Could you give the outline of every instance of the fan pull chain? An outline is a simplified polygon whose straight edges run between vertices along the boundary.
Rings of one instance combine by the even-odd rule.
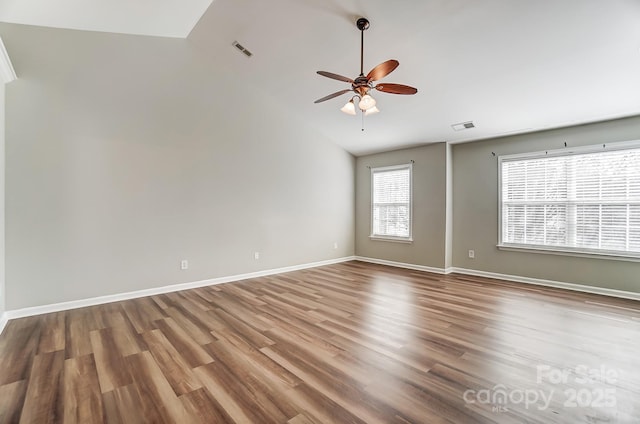
[[[364,112],[361,111],[361,131],[365,132],[364,131]]]

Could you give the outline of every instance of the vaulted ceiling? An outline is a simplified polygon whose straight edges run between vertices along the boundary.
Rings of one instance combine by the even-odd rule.
[[[640,1],[636,0],[486,0],[400,0],[392,2],[383,0],[213,0],[176,0],[126,2],[119,0],[0,0],[0,21],[65,28],[169,37],[186,37],[200,52],[226,68],[253,90],[260,90],[290,112],[282,118],[282,126],[292,119],[303,120],[355,155],[433,142],[464,142],[504,135],[586,123],[640,114]],[[312,102],[349,84],[319,76],[315,71],[324,70],[354,78],[359,74],[360,34],[354,23],[359,16],[368,17],[372,26],[365,33],[364,67],[366,71],[388,59],[397,59],[401,65],[382,81],[401,83],[419,88],[418,95],[408,96],[374,93],[381,113],[364,118],[364,132],[361,117],[348,116],[338,110],[349,98],[349,93],[318,105]],[[454,132],[452,124],[472,120],[476,128]],[[253,53],[249,59],[231,45],[236,40]],[[251,98],[246,98],[247,109],[251,107]]]

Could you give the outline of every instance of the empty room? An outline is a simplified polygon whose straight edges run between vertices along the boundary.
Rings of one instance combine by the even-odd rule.
[[[640,423],[640,1],[408,0],[179,0],[149,1],[0,0],[0,423],[237,423],[241,424],[472,423]]]

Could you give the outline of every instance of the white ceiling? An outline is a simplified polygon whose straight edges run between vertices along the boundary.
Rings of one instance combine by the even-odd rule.
[[[121,0],[0,0],[0,21],[3,22],[61,28],[132,34],[183,38],[187,36],[207,8],[213,0],[137,0],[133,1]]]
[[[196,25],[192,14],[205,9],[208,1],[190,0],[189,7],[168,4],[166,9],[145,0],[137,0],[139,7],[110,0],[110,13],[96,13],[105,0],[0,0],[0,20],[20,14],[22,23],[140,34],[179,36],[195,26],[188,38],[203,53],[288,110],[287,119],[301,119],[356,155],[431,142],[462,142],[640,114],[640,0],[428,0],[269,0],[215,0]],[[360,35],[354,20],[363,15],[371,21],[371,28],[365,32],[365,72],[387,59],[399,59],[400,67],[382,81],[412,85],[420,90],[415,97],[375,93],[381,113],[365,118],[365,132],[360,131],[361,119],[338,111],[349,98],[348,94],[317,105],[312,101],[344,88],[349,84],[316,75],[318,69],[355,78],[359,72]],[[255,54],[250,58],[243,57],[231,44],[235,39]],[[451,124],[473,120],[475,128],[455,133]],[[50,15],[38,9],[55,2],[57,12]],[[83,7],[65,5],[75,1]]]

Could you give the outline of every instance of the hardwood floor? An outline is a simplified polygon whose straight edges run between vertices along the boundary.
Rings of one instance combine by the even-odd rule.
[[[294,423],[640,423],[640,302],[459,275],[445,276],[354,262],[10,321],[0,338],[0,423]]]

